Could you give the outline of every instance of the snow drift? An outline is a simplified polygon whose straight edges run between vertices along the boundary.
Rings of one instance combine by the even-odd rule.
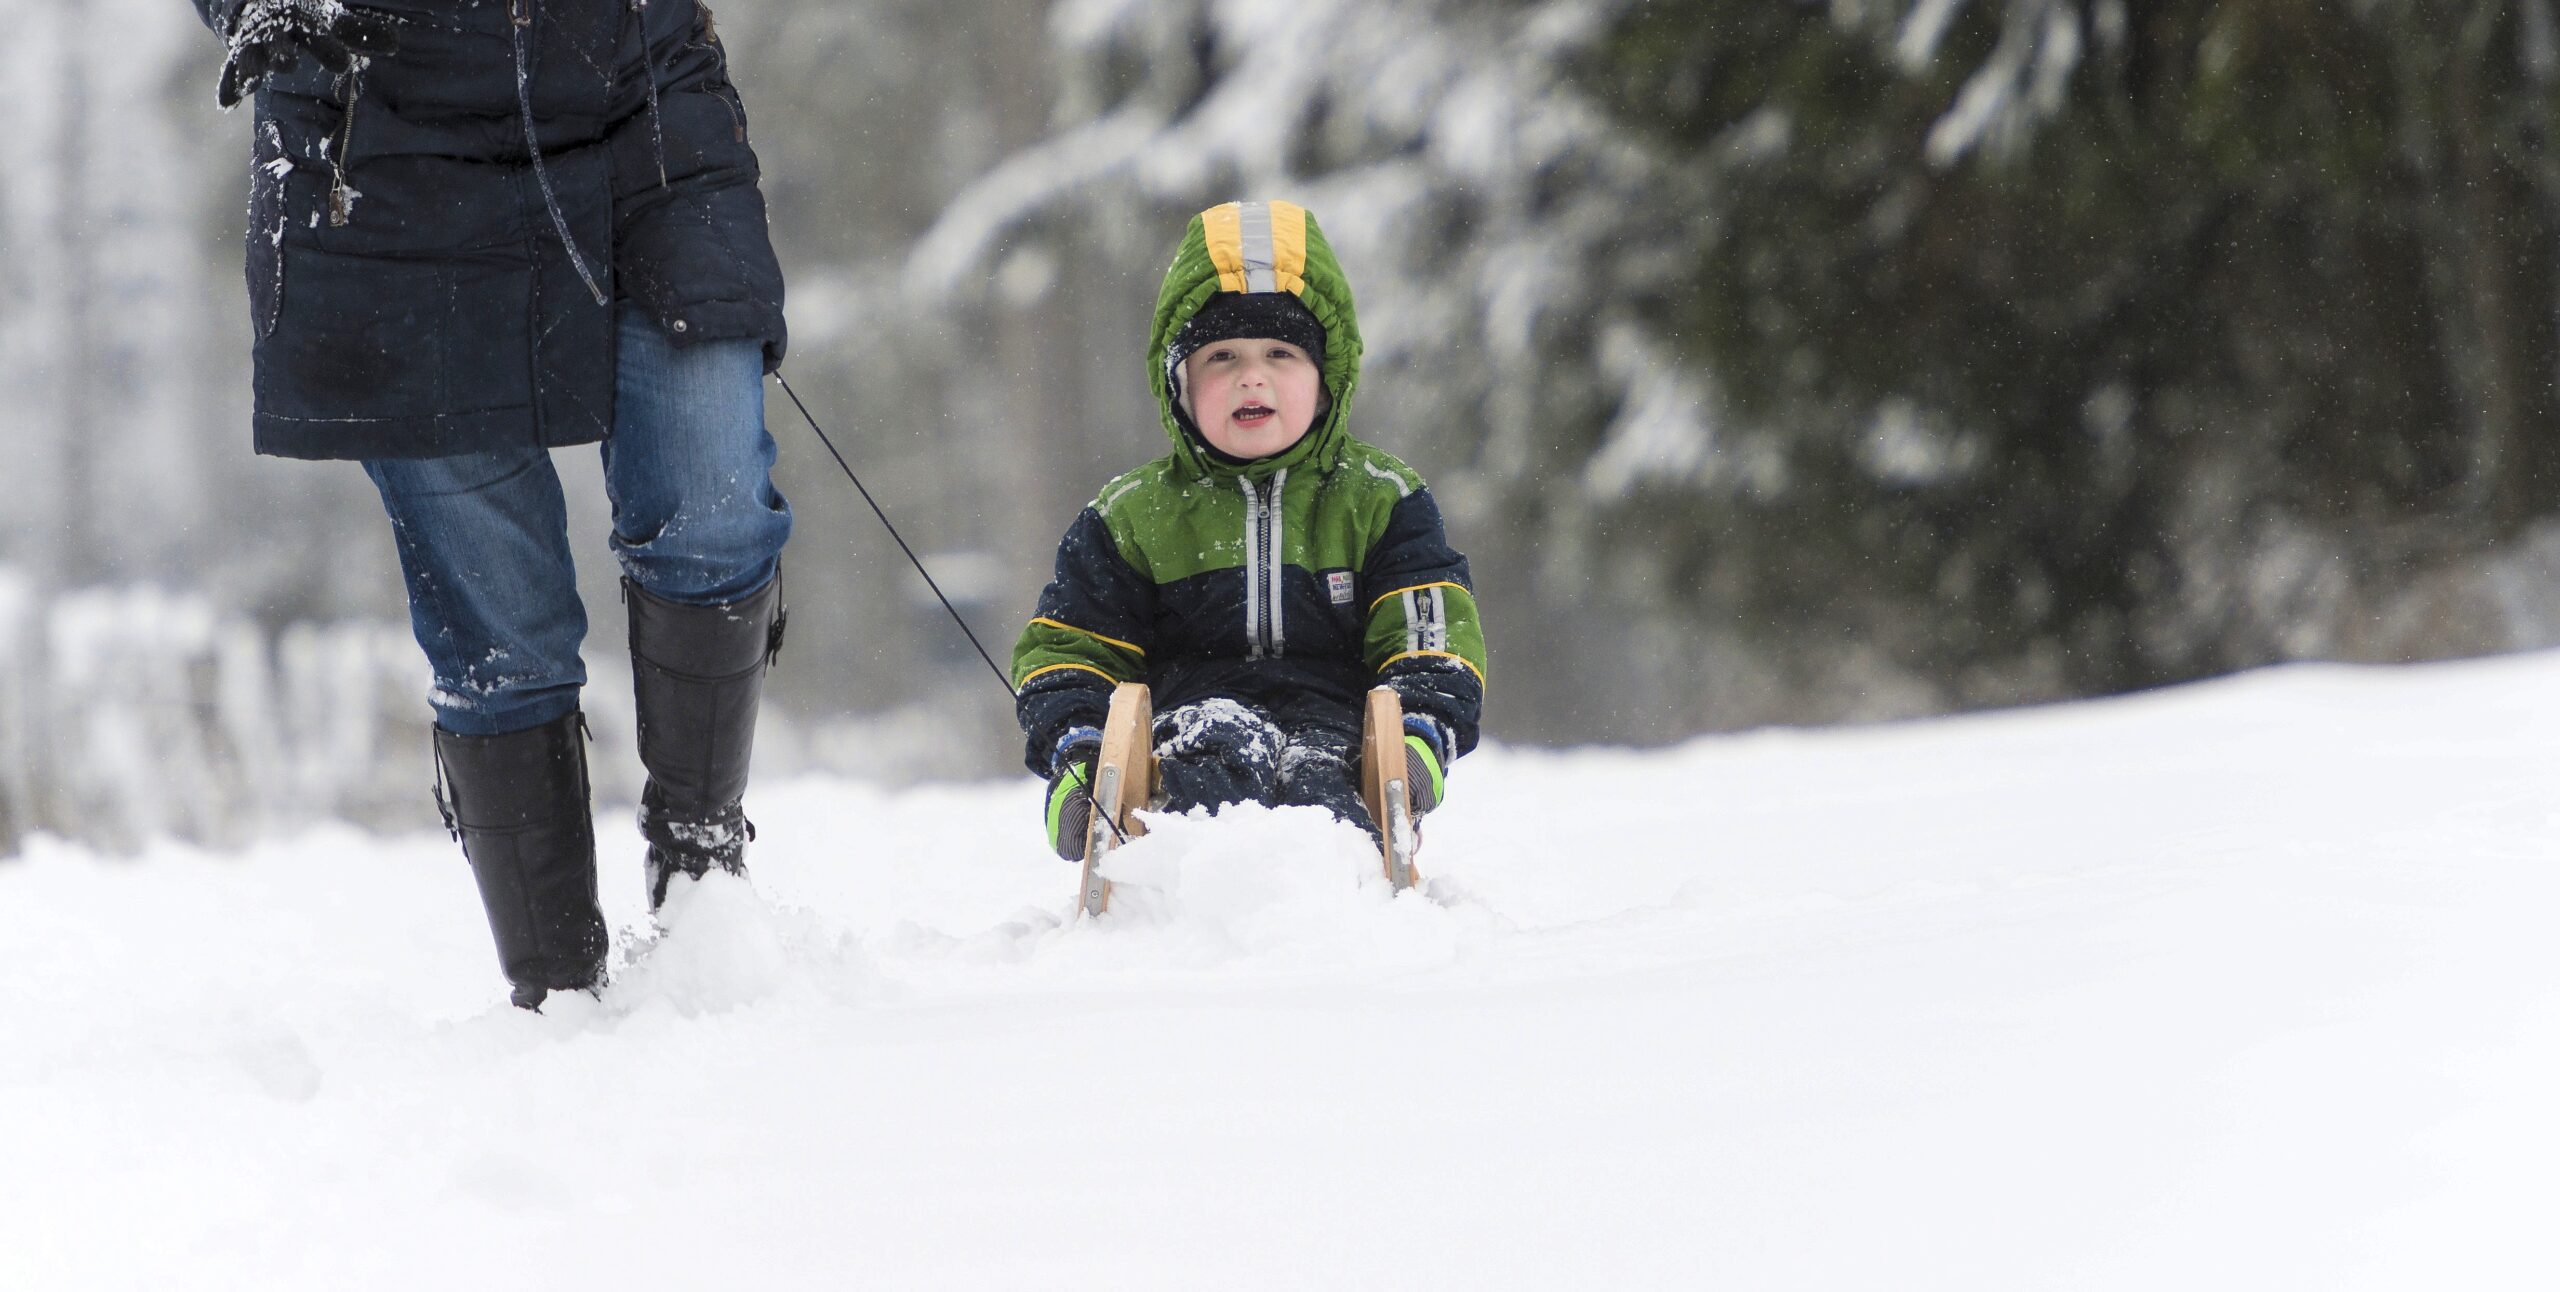
[[[810,779],[759,792],[753,887],[721,878],[679,891],[658,927],[642,915],[637,836],[607,829],[607,912],[621,932],[612,987],[531,1017],[506,1007],[464,863],[441,836],[382,840],[337,827],[233,855],[164,846],[129,864],[42,842],[0,879],[0,1287],[1473,1287],[2028,1288],[2550,1286],[2560,1048],[2560,660],[2541,657],[2387,672],[2300,668],[2114,702],[1889,727],[1707,739],[1665,753],[1488,751],[1462,764],[1426,835],[1427,892],[1389,893],[1359,835],[1302,809],[1165,821],[1116,859],[1117,908],[1100,924],[1069,922],[1074,873],[1043,852],[1030,782],[901,790]]]

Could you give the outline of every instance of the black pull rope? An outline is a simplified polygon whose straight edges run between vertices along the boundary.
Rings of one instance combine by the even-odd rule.
[[[820,425],[786,379],[777,371],[775,378],[873,512],[877,516],[928,586],[1009,695],[1020,698],[1005,670],[997,663],[951,600],[944,594],[923,563]]]
[[[941,589],[910,544],[906,540],[792,387],[778,370],[773,376],[881,523],[1009,695],[1019,700],[1019,693],[1006,672],[995,660],[949,597]],[[1093,805],[1121,845],[1129,840],[1120,823],[1098,803]],[[1084,773],[1073,764],[1068,770],[1081,782]]]

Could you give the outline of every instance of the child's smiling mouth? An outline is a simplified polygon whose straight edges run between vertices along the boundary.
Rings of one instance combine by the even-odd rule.
[[[1231,420],[1237,423],[1258,425],[1263,421],[1276,415],[1276,409],[1257,403],[1250,403],[1241,407],[1232,415]]]

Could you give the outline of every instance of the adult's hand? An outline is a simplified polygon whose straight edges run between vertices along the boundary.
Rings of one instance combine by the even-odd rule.
[[[274,75],[293,70],[306,52],[333,73],[346,73],[364,60],[397,52],[395,21],[382,14],[348,7],[339,0],[244,0],[234,15],[227,36],[229,54],[219,82],[218,101],[223,108],[232,107]]]

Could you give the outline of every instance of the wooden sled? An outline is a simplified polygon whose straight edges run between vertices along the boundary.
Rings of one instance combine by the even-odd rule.
[[[1101,863],[1114,848],[1146,832],[1134,810],[1149,807],[1157,788],[1157,770],[1153,750],[1151,690],[1143,683],[1121,683],[1114,689],[1095,770],[1094,809],[1087,826],[1078,902],[1081,915],[1097,918],[1107,910],[1112,886],[1100,873]]]
[[[1389,882],[1399,893],[1421,882],[1415,862],[1419,844],[1407,781],[1407,761],[1400,699],[1392,689],[1378,686],[1369,692],[1365,710],[1361,765],[1363,798],[1382,835],[1382,859]]]

